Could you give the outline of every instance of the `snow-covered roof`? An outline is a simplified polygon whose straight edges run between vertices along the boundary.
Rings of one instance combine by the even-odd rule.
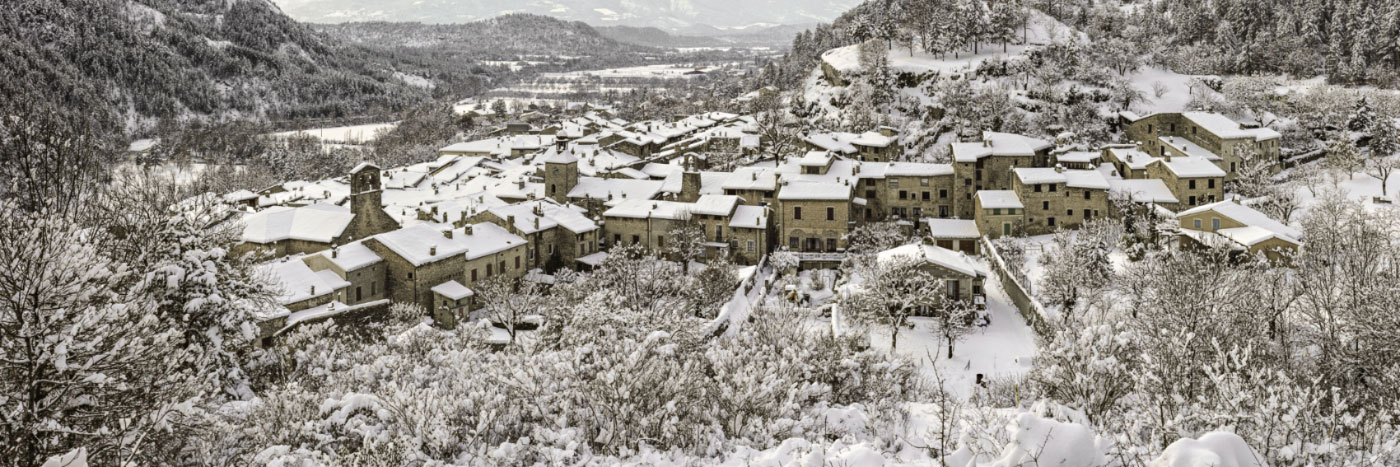
[[[1116,147],[1111,147],[1107,150],[1117,159],[1128,166],[1129,169],[1136,170],[1142,170],[1158,159],[1136,148]]]
[[[637,199],[621,201],[603,213],[605,217],[632,218],[639,219],[654,218],[658,219],[681,220],[688,216],[694,206],[693,203]]]
[[[560,150],[556,147],[551,147],[547,151],[542,162],[550,164],[565,164],[576,163],[579,159],[574,153],[574,145],[569,145],[566,149]]]
[[[716,216],[729,216],[733,211],[740,200],[740,196],[707,194],[699,197],[693,205],[691,212],[698,214]]]
[[[782,186],[778,194],[778,200],[851,200],[851,186],[842,183],[824,182],[795,182]]]
[[[277,299],[280,304],[287,305],[331,294],[338,290],[351,285],[331,270],[314,271],[300,258],[286,258],[282,260],[269,263],[258,266],[276,280],[280,288]]]
[[[1054,168],[1016,168],[1015,175],[1025,184],[1064,183],[1070,187],[1090,189],[1101,189],[1105,190],[1110,188],[1109,183],[1099,171],[1086,169],[1080,170],[1058,170]]]
[[[826,167],[831,161],[831,156],[829,152],[823,151],[810,151],[799,160],[799,164],[804,167]]]
[[[1142,203],[1178,203],[1179,201],[1163,181],[1159,179],[1109,179],[1110,189],[1110,195],[1118,199],[1126,199],[1130,201]]]
[[[973,162],[983,157],[992,156],[1034,156],[1038,151],[1054,147],[1050,142],[1035,138],[1014,134],[987,131],[983,133],[983,142],[952,143],[952,152],[955,162]]]
[[[982,236],[974,220],[928,218],[923,220],[929,228],[930,236],[934,238],[954,238],[958,239],[977,238]]]
[[[570,199],[590,198],[615,202],[622,200],[647,200],[656,196],[663,189],[663,182],[651,180],[608,179],[589,177],[580,177],[576,186],[567,194]]]
[[[474,295],[474,292],[469,288],[454,280],[451,280],[432,287],[431,291],[435,293],[451,300],[460,300]]]
[[[375,164],[371,162],[366,161],[358,164],[353,168],[351,169],[349,173],[357,173],[361,171],[369,168],[373,168],[378,169],[379,167]]]
[[[1212,211],[1248,226],[1255,226],[1264,228],[1292,239],[1299,239],[1303,238],[1303,232],[1299,230],[1281,223],[1254,209],[1237,203],[1231,200],[1227,200],[1197,207],[1178,213],[1178,217],[1183,217],[1208,211]]]
[[[598,252],[575,259],[577,261],[586,265],[595,267],[603,263],[608,258],[608,253],[604,252]]]
[[[1213,163],[1203,158],[1193,157],[1173,157],[1169,159],[1163,158],[1156,160],[1179,178],[1198,178],[1225,177],[1227,173]]]
[[[1023,209],[1024,207],[1016,192],[1008,190],[982,190],[977,192],[976,196],[981,202],[982,209],[1005,209],[1010,208],[1019,209]]]
[[[227,202],[240,202],[259,198],[258,194],[245,189],[242,189],[223,195],[222,199]]]
[[[284,240],[299,240],[323,243],[329,243],[342,234],[354,217],[348,208],[330,204],[314,204],[303,207],[273,207],[260,212],[248,215],[244,219],[243,241],[255,243],[271,243]]]
[[[1069,151],[1056,156],[1057,161],[1063,163],[1091,163],[1100,156],[1100,153],[1092,151]]]
[[[728,225],[732,228],[763,229],[767,227],[769,211],[767,207],[747,205],[741,205],[736,207]]]
[[[584,233],[596,230],[598,226],[584,215],[573,209],[550,200],[537,200],[490,208],[489,212],[503,220],[514,218],[514,227],[519,231],[529,234],[561,226],[575,233]]]
[[[1253,138],[1257,141],[1276,139],[1281,136],[1277,131],[1267,128],[1242,128],[1239,123],[1222,114],[1206,112],[1185,112],[1181,115],[1204,129],[1223,139]]]
[[[1246,246],[1253,246],[1257,244],[1268,240],[1277,238],[1296,245],[1301,244],[1296,238],[1285,235],[1263,227],[1250,225],[1245,227],[1221,229],[1215,232],[1231,240]]]
[[[378,235],[373,238],[413,265],[418,266],[443,260],[456,255],[464,255],[469,260],[496,253],[524,244],[525,240],[496,225],[488,223],[472,225],[472,234],[467,234],[464,229],[452,229],[452,238],[447,238],[443,229],[425,224],[421,224]]]
[[[889,163],[884,173],[887,176],[919,176],[924,177],[931,176],[952,175],[954,170],[951,164],[922,163],[914,162],[896,162]],[[865,164],[862,167],[864,173]]]
[[[963,253],[928,244],[917,243],[903,246],[883,251],[877,254],[877,261],[882,263],[903,257],[912,258],[924,261],[970,276],[984,276],[988,275],[987,269],[973,260]]]
[[[372,250],[364,245],[362,241],[358,241],[317,253],[346,272],[357,270],[382,261],[381,257]]]
[[[770,168],[747,167],[736,170],[723,181],[722,188],[728,190],[747,190],[772,191],[776,189],[777,177],[773,176],[776,172]]]

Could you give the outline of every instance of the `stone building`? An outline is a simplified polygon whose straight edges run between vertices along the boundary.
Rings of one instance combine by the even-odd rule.
[[[484,223],[458,229],[437,227],[422,224],[379,235],[366,240],[365,245],[381,257],[386,264],[389,295],[394,302],[418,304],[431,312],[440,324],[450,327],[462,317],[439,313],[432,288],[452,280],[470,287],[481,281],[500,275],[516,278],[523,276],[527,270],[524,258],[528,242],[496,225]]]
[[[953,143],[951,147],[955,177],[953,188],[953,197],[956,202],[956,216],[963,219],[975,217],[973,197],[977,192],[984,190],[1012,190],[1012,169],[1020,167],[1046,167],[1053,144],[1046,141],[1014,134],[991,132],[984,132],[980,142]]]
[[[1136,141],[1142,151],[1155,157],[1164,157],[1170,154],[1177,157],[1205,157],[1227,173],[1225,181],[1233,181],[1241,161],[1239,156],[1241,152],[1257,153],[1271,161],[1280,161],[1279,143],[1282,135],[1273,129],[1245,126],[1219,113],[1199,112],[1161,113],[1139,118],[1131,114],[1126,116],[1125,132],[1131,141]]]
[[[1077,228],[1087,221],[1108,215],[1108,190],[1111,186],[1101,173],[1095,170],[1066,170],[1059,166],[1052,168],[1015,168],[1013,190],[1025,208],[1024,231],[1030,235],[1041,235],[1060,229]]]
[[[944,282],[945,292],[936,298],[940,300],[966,300],[981,307],[985,305],[985,291],[984,284],[990,272],[964,253],[943,248],[933,244],[931,240],[927,239],[921,243],[906,245],[883,251],[877,254],[877,261],[884,263],[901,258],[912,258],[919,262],[920,268],[931,273]]]
[[[1238,200],[1227,200],[1198,207],[1180,212],[1177,219],[1181,229],[1181,242],[1183,246],[1209,245],[1231,248],[1252,255],[1263,254],[1271,261],[1286,264],[1302,245],[1303,232],[1277,221],[1258,211],[1238,203]]]
[[[801,252],[833,252],[844,251],[847,245],[847,236],[854,221],[851,215],[854,206],[851,186],[843,183],[795,182],[781,186],[777,196],[779,214],[777,218],[780,237],[791,250]]]
[[[599,247],[599,235],[601,230],[597,224],[582,213],[582,209],[548,200],[537,200],[490,208],[469,219],[470,223],[489,222],[505,228],[512,233],[525,239],[528,243],[526,261],[529,269],[544,269],[551,271],[560,267],[573,267],[578,258],[597,252]]]
[[[1015,190],[984,190],[977,193],[975,197],[975,220],[980,231],[989,237],[994,239],[1004,236],[1019,235],[1025,231],[1024,224],[1026,216],[1026,210]]]
[[[1162,180],[1172,192],[1181,208],[1186,209],[1223,200],[1226,173],[1214,164],[1202,158],[1184,158],[1169,155],[1156,160],[1147,167],[1147,177]]]

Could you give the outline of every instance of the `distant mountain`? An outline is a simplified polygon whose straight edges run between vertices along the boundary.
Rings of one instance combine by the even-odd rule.
[[[741,28],[722,29],[703,25],[691,25],[677,32],[669,32],[652,27],[610,26],[594,27],[597,31],[603,35],[619,42],[654,47],[682,48],[717,47],[759,47],[782,48],[788,47],[795,35],[816,25],[814,24],[802,25],[764,25]]]
[[[630,56],[640,53],[656,52],[652,48],[621,42],[605,36],[587,24],[560,20],[552,17],[526,14],[511,14],[486,20],[460,24],[427,24],[416,22],[379,22],[323,24],[313,26],[333,38],[374,48],[419,48],[432,49],[441,54],[450,54],[461,58],[479,60],[517,60],[526,56],[549,57],[587,57],[602,59]]]
[[[286,16],[267,0],[28,0],[10,3],[0,11],[0,69],[6,70],[0,92],[8,100],[50,93],[81,93],[105,102],[91,103],[113,110],[129,132],[137,133],[151,129],[161,119],[235,116],[271,120],[342,117],[392,111],[427,98],[430,92],[395,75],[385,58],[331,39]]]
[[[860,0],[275,0],[287,13],[303,22],[332,23],[363,21],[404,21],[430,23],[456,23],[476,21],[508,13],[533,13],[595,25],[612,26],[655,27],[674,34],[697,35],[684,30],[689,26],[706,25],[726,30],[766,25],[801,24],[829,21],[857,4]]]

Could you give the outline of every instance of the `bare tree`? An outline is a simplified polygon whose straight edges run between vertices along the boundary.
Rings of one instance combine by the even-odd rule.
[[[508,333],[510,345],[514,345],[517,340],[518,331],[528,318],[544,315],[545,301],[541,287],[536,281],[526,279],[516,280],[504,275],[498,275],[479,284],[476,292],[483,306],[483,317],[491,321],[493,325],[501,326]]]

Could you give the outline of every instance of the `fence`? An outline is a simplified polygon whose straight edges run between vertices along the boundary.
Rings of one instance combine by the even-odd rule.
[[[1052,329],[1048,321],[1048,315],[1044,307],[1029,294],[1027,290],[1011,272],[1004,260],[988,237],[984,236],[980,239],[983,244],[983,254],[989,258],[994,270],[1001,282],[1006,293],[1028,324],[1039,334],[1043,337],[1050,337]]]

